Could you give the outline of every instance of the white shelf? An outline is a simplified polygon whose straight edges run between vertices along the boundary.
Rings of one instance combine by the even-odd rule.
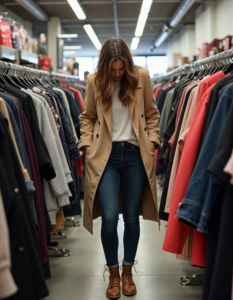
[[[28,52],[24,50],[19,50],[19,56],[20,60],[22,60],[29,63],[35,64],[37,65],[39,61],[38,55],[33,53]]]
[[[16,49],[11,48],[4,46],[0,45],[0,59],[6,59],[16,63],[17,64],[19,64],[19,51]]]

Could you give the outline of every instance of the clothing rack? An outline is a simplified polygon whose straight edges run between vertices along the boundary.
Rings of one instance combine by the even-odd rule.
[[[166,74],[157,76],[153,81],[158,82],[162,80],[171,78],[171,77],[183,75],[192,72],[200,71],[206,69],[208,69],[224,65],[233,63],[233,49],[228,50],[207,58],[200,60],[190,64],[186,64],[169,72]]]
[[[8,62],[0,61],[0,75],[4,75],[9,76],[32,78],[41,79],[45,79],[66,80],[74,80],[74,79],[78,80],[80,78],[77,76],[69,75],[52,72],[50,74],[50,72],[34,69],[14,64]]]
[[[157,76],[154,80],[155,83],[159,83],[166,80],[170,79],[170,82],[174,80],[178,77],[183,77],[192,73],[198,72],[202,71],[202,77],[203,75],[203,70],[206,75],[210,73],[212,74],[220,70],[225,71],[229,65],[233,64],[233,49],[228,50],[215,55],[195,62],[190,64],[186,64],[164,75]],[[204,274],[194,274],[190,276],[185,275],[180,278],[180,283],[182,286],[191,285],[203,285],[204,279]],[[224,66],[224,68],[221,67]],[[213,73],[212,70],[210,70],[213,69]]]
[[[77,80],[80,78],[77,76],[75,76],[57,73],[53,72],[49,72],[36,69],[34,69],[3,61],[0,61],[0,76],[3,75],[7,76],[20,77],[32,78],[39,79],[46,79],[63,80],[67,81],[68,80]],[[54,247],[48,246],[48,256],[56,256],[65,257],[70,256],[70,251],[67,249],[60,249],[56,247]],[[68,237],[65,234],[60,231],[52,235],[52,238],[65,239]],[[64,219],[66,222],[70,222],[75,226],[80,226],[80,223],[72,217],[68,217]],[[0,18],[1,20],[1,15]]]

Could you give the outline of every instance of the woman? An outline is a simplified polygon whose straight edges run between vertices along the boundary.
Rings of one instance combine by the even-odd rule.
[[[102,222],[101,237],[108,268],[110,272],[110,280],[106,295],[109,299],[120,298],[120,281],[118,255],[118,241],[117,228],[119,213],[123,213],[125,225],[124,240],[124,253],[122,277],[123,293],[129,296],[136,294],[136,288],[132,278],[132,267],[134,263],[140,234],[139,221],[139,213],[146,219],[153,220],[159,222],[157,207],[156,180],[154,166],[154,150],[159,148],[160,144],[158,121],[160,116],[154,99],[151,81],[148,70],[135,66],[127,44],[121,38],[110,38],[103,45],[100,54],[96,73],[88,76],[88,83],[85,96],[85,111],[80,115],[81,131],[81,138],[79,142],[79,149],[86,153],[85,185],[84,192],[84,227],[93,234],[93,219],[102,216]]]

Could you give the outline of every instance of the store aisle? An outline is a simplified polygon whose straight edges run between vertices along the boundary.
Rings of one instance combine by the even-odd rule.
[[[82,227],[75,227],[67,226],[64,230],[68,237],[68,239],[59,242],[59,248],[68,248],[71,252],[71,256],[66,258],[55,257],[50,259],[52,278],[47,282],[50,294],[46,300],[101,300],[106,299],[105,294],[108,282],[108,272],[105,273],[106,281],[103,280],[103,274],[105,261],[100,238],[100,232],[101,220],[100,218],[94,222],[94,234],[93,236]],[[183,262],[176,259],[175,255],[165,252],[161,250],[165,234],[165,222],[162,222],[161,231],[158,231],[157,223],[141,220],[141,237],[136,259],[140,262],[136,266],[137,273],[134,271],[134,279],[138,289],[138,293],[129,299],[151,300],[201,300],[202,286],[191,286],[183,287],[179,284],[179,280],[182,275],[191,275],[195,273],[201,274],[202,270],[191,267],[188,262]],[[123,241],[120,239],[119,254],[119,259],[123,259]],[[118,232],[123,236],[123,224],[122,217],[120,217]],[[121,299],[124,300],[130,298],[122,295]],[[82,217],[76,217],[81,222],[82,224]],[[159,197],[162,190],[158,190]]]

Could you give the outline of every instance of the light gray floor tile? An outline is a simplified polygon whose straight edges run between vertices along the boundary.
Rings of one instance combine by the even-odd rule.
[[[100,218],[94,221],[94,235],[89,234],[82,226],[82,216],[75,217],[80,221],[81,227],[66,226],[64,230],[68,238],[64,240],[59,240],[59,248],[69,248],[71,256],[66,258],[60,257],[49,257],[51,269],[52,277],[47,283],[49,289],[50,295],[47,300],[101,300],[106,299],[105,294],[108,281],[108,273],[105,274],[106,281],[103,280],[103,274],[105,262],[100,236],[101,220]],[[201,300],[202,286],[194,286],[182,287],[179,283],[180,277],[184,275],[201,274],[202,270],[191,267],[189,262],[182,261],[178,260],[174,254],[164,252],[162,249],[166,228],[166,223],[162,222],[160,232],[156,222],[146,221],[141,218],[141,236],[136,259],[139,263],[136,265],[137,273],[133,272],[138,291],[137,295],[130,297],[130,299],[151,300]],[[123,259],[123,232],[124,224],[121,216],[118,227],[119,237],[119,262]],[[161,194],[161,189],[158,189],[158,198]],[[129,299],[122,295],[121,299]]]

